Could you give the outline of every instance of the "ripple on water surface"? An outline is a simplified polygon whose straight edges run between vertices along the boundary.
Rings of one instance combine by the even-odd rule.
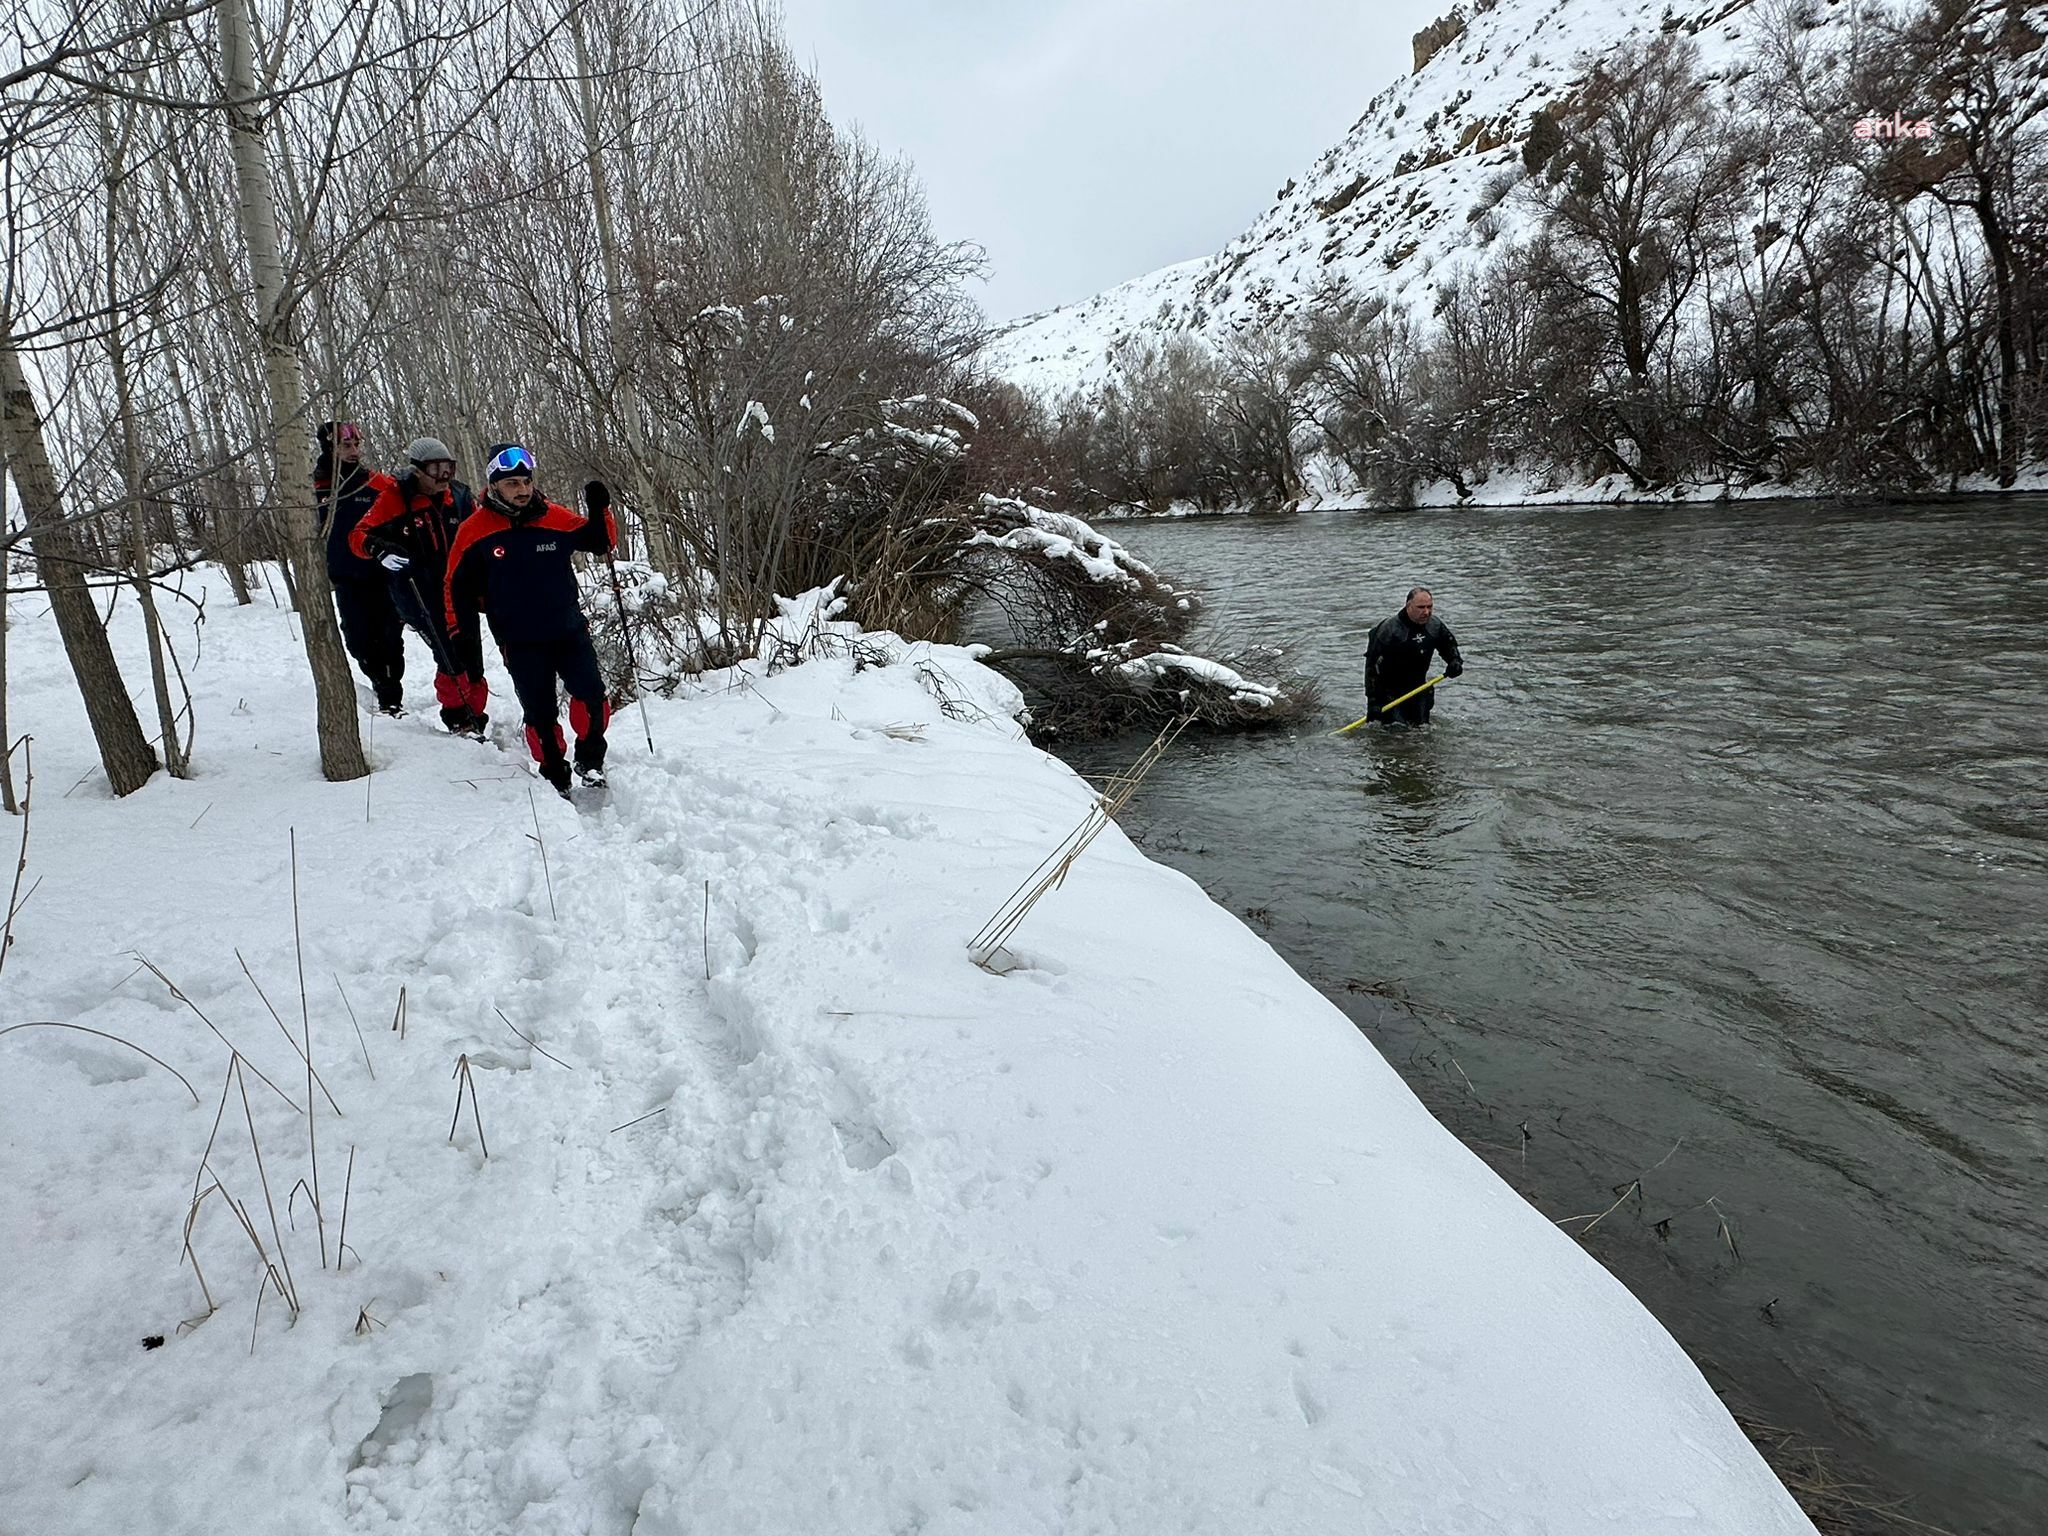
[[[1601,1211],[1639,1178],[1637,1192],[1587,1239],[1711,1371],[1765,1417],[1800,1429],[1949,1529],[2032,1536],[2048,1503],[2048,981],[2048,504],[2019,499],[1901,507],[1776,504],[1660,510],[1570,509],[1118,524],[1115,532],[1171,578],[1199,581],[1232,638],[1281,640],[1323,684],[1336,725],[1355,714],[1366,632],[1421,580],[1461,640],[1471,671],[1443,692],[1429,732],[1312,733],[1187,744],[1160,765],[1123,819],[1155,855],[1186,869],[1233,909],[1269,912],[1271,941],[1356,1017],[1448,1125],[1551,1216]]]

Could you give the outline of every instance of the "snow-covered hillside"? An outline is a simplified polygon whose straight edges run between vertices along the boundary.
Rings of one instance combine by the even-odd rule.
[[[1675,31],[1695,39],[1703,72],[1718,88],[1753,63],[1770,20],[1786,0],[1469,0],[1416,36],[1416,67],[1374,95],[1346,137],[1282,189],[1272,207],[1222,252],[1142,276],[1079,303],[1027,319],[991,341],[985,357],[992,371],[1028,389],[1055,397],[1102,382],[1119,345],[1186,331],[1210,342],[1275,323],[1315,297],[1383,298],[1427,312],[1436,289],[1472,264],[1492,242],[1519,234],[1528,212],[1503,196],[1523,175],[1519,149],[1535,110],[1568,94],[1582,75],[1584,60],[1630,38]],[[1861,22],[1862,0],[1789,0],[1812,47],[1846,57]],[[1362,80],[1382,74],[1384,61],[1361,61]],[[1876,106],[1924,111],[1927,104],[1885,103]]]
[[[652,757],[631,713],[618,720],[611,802],[575,809],[531,788],[505,719],[492,746],[380,720],[368,783],[322,783],[290,614],[213,594],[197,652],[198,777],[108,799],[47,616],[19,615],[10,644],[15,726],[36,737],[29,900],[4,975],[5,1025],[63,1023],[0,1035],[0,1528],[11,1533],[680,1533],[1391,1532],[1766,1536],[1811,1530],[1674,1342],[1612,1278],[1437,1125],[1354,1028],[1241,924],[1110,829],[1025,922],[1007,975],[973,966],[963,942],[1091,804],[1084,782],[1020,738],[1012,690],[962,652],[871,637],[875,665],[829,655],[770,677],[757,665],[651,711]],[[132,667],[139,635],[125,598],[114,628]],[[259,1242],[285,1283],[263,1296]]]

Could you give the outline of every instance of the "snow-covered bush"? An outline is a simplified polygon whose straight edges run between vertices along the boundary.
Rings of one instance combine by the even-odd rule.
[[[1037,734],[1070,736],[1115,730],[1190,715],[1210,727],[1233,728],[1286,723],[1314,707],[1314,690],[1303,678],[1276,673],[1277,652],[1234,659],[1235,665],[1189,653],[1181,644],[1202,610],[1197,596],[1177,589],[1122,546],[1080,519],[1012,498],[984,494],[974,506],[976,527],[963,546],[971,555],[970,581],[1000,616],[1008,641],[984,654],[983,662],[1006,672],[1033,698]]]
[[[595,643],[616,698],[641,688],[671,692],[683,678],[754,656],[780,666],[813,658],[811,646],[790,643],[789,592],[830,594],[833,636],[846,627],[942,644],[988,639],[987,663],[1030,692],[1040,734],[1079,734],[1187,714],[1221,727],[1277,723],[1297,715],[1311,696],[1302,682],[1258,673],[1272,658],[1239,659],[1235,666],[1190,654],[1183,644],[1201,605],[1087,521],[1018,497],[978,490],[972,448],[982,423],[973,411],[937,393],[921,392],[843,407],[835,416],[841,427],[789,461],[795,477],[773,526],[748,535],[725,526],[727,560],[701,563],[674,555],[685,574],[674,578],[641,561],[621,561],[616,574],[595,563],[583,578]],[[799,427],[775,434],[776,414],[750,397],[738,420],[731,456],[737,464],[795,451]],[[739,334],[764,327],[779,334],[774,305],[717,319],[718,328]]]

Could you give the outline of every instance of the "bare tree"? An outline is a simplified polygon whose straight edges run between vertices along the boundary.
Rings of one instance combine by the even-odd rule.
[[[141,787],[160,766],[143,733],[86,580],[87,558],[79,537],[79,523],[67,517],[57,477],[45,447],[42,418],[11,332],[0,329],[0,450],[20,498],[32,548],[70,666],[77,681],[108,780],[116,795],[126,795]]]
[[[2019,404],[2041,361],[2033,332],[2022,324],[2035,274],[2019,255],[2030,197],[2037,201],[2044,162],[2042,123],[2048,119],[2048,95],[2034,70],[2017,67],[2044,44],[2022,9],[2003,0],[1933,0],[1901,19],[1880,18],[1883,45],[1870,56],[1869,87],[1895,100],[1932,99],[1932,124],[1940,130],[1924,147],[1916,140],[1898,141],[1875,172],[1881,188],[1902,199],[1924,195],[1972,217],[1990,276],[1995,344],[1995,472],[2000,485],[2011,486],[2017,477],[2022,438]]]
[[[335,619],[326,573],[324,531],[311,493],[312,469],[301,357],[292,330],[292,309],[280,239],[279,210],[258,102],[260,98],[250,0],[221,0],[218,15],[221,67],[227,93],[224,108],[238,186],[238,218],[253,284],[278,466],[278,489],[296,532],[296,565],[302,633],[314,684],[322,771],[329,780],[351,780],[369,772],[360,737],[354,688]]]
[[[1719,221],[1720,208],[1740,187],[1739,162],[1723,151],[1704,105],[1694,47],[1666,33],[1640,49],[1627,50],[1592,64],[1572,111],[1559,121],[1564,142],[1533,187],[1547,223],[1533,276],[1562,312],[1577,304],[1597,322],[1606,353],[1592,404],[1609,416],[1617,432],[1607,454],[1639,487],[1667,478],[1669,424],[1659,402],[1673,380],[1680,323],[1710,264],[1706,238]]]

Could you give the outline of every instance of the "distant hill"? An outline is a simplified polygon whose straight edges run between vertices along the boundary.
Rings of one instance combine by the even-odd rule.
[[[996,373],[1031,391],[1054,395],[1096,385],[1113,369],[1120,346],[1181,331],[1215,344],[1239,330],[1268,327],[1318,298],[1384,298],[1427,311],[1437,289],[1531,217],[1519,199],[1494,207],[1522,177],[1521,146],[1537,109],[1571,96],[1590,58],[1664,31],[1692,37],[1708,87],[1720,94],[1755,67],[1781,13],[1821,60],[1847,59],[1872,11],[1858,0],[1714,0],[1702,5],[1650,0],[1471,0],[1414,35],[1412,69],[1373,96],[1347,135],[1278,192],[1274,204],[1221,252],[1138,277],[1082,302],[1029,317],[992,339],[985,356]],[[1868,103],[1870,111],[1931,111],[1934,103]],[[2011,5],[2040,27],[2048,7]],[[1377,73],[1378,61],[1361,60],[1361,76]]]

